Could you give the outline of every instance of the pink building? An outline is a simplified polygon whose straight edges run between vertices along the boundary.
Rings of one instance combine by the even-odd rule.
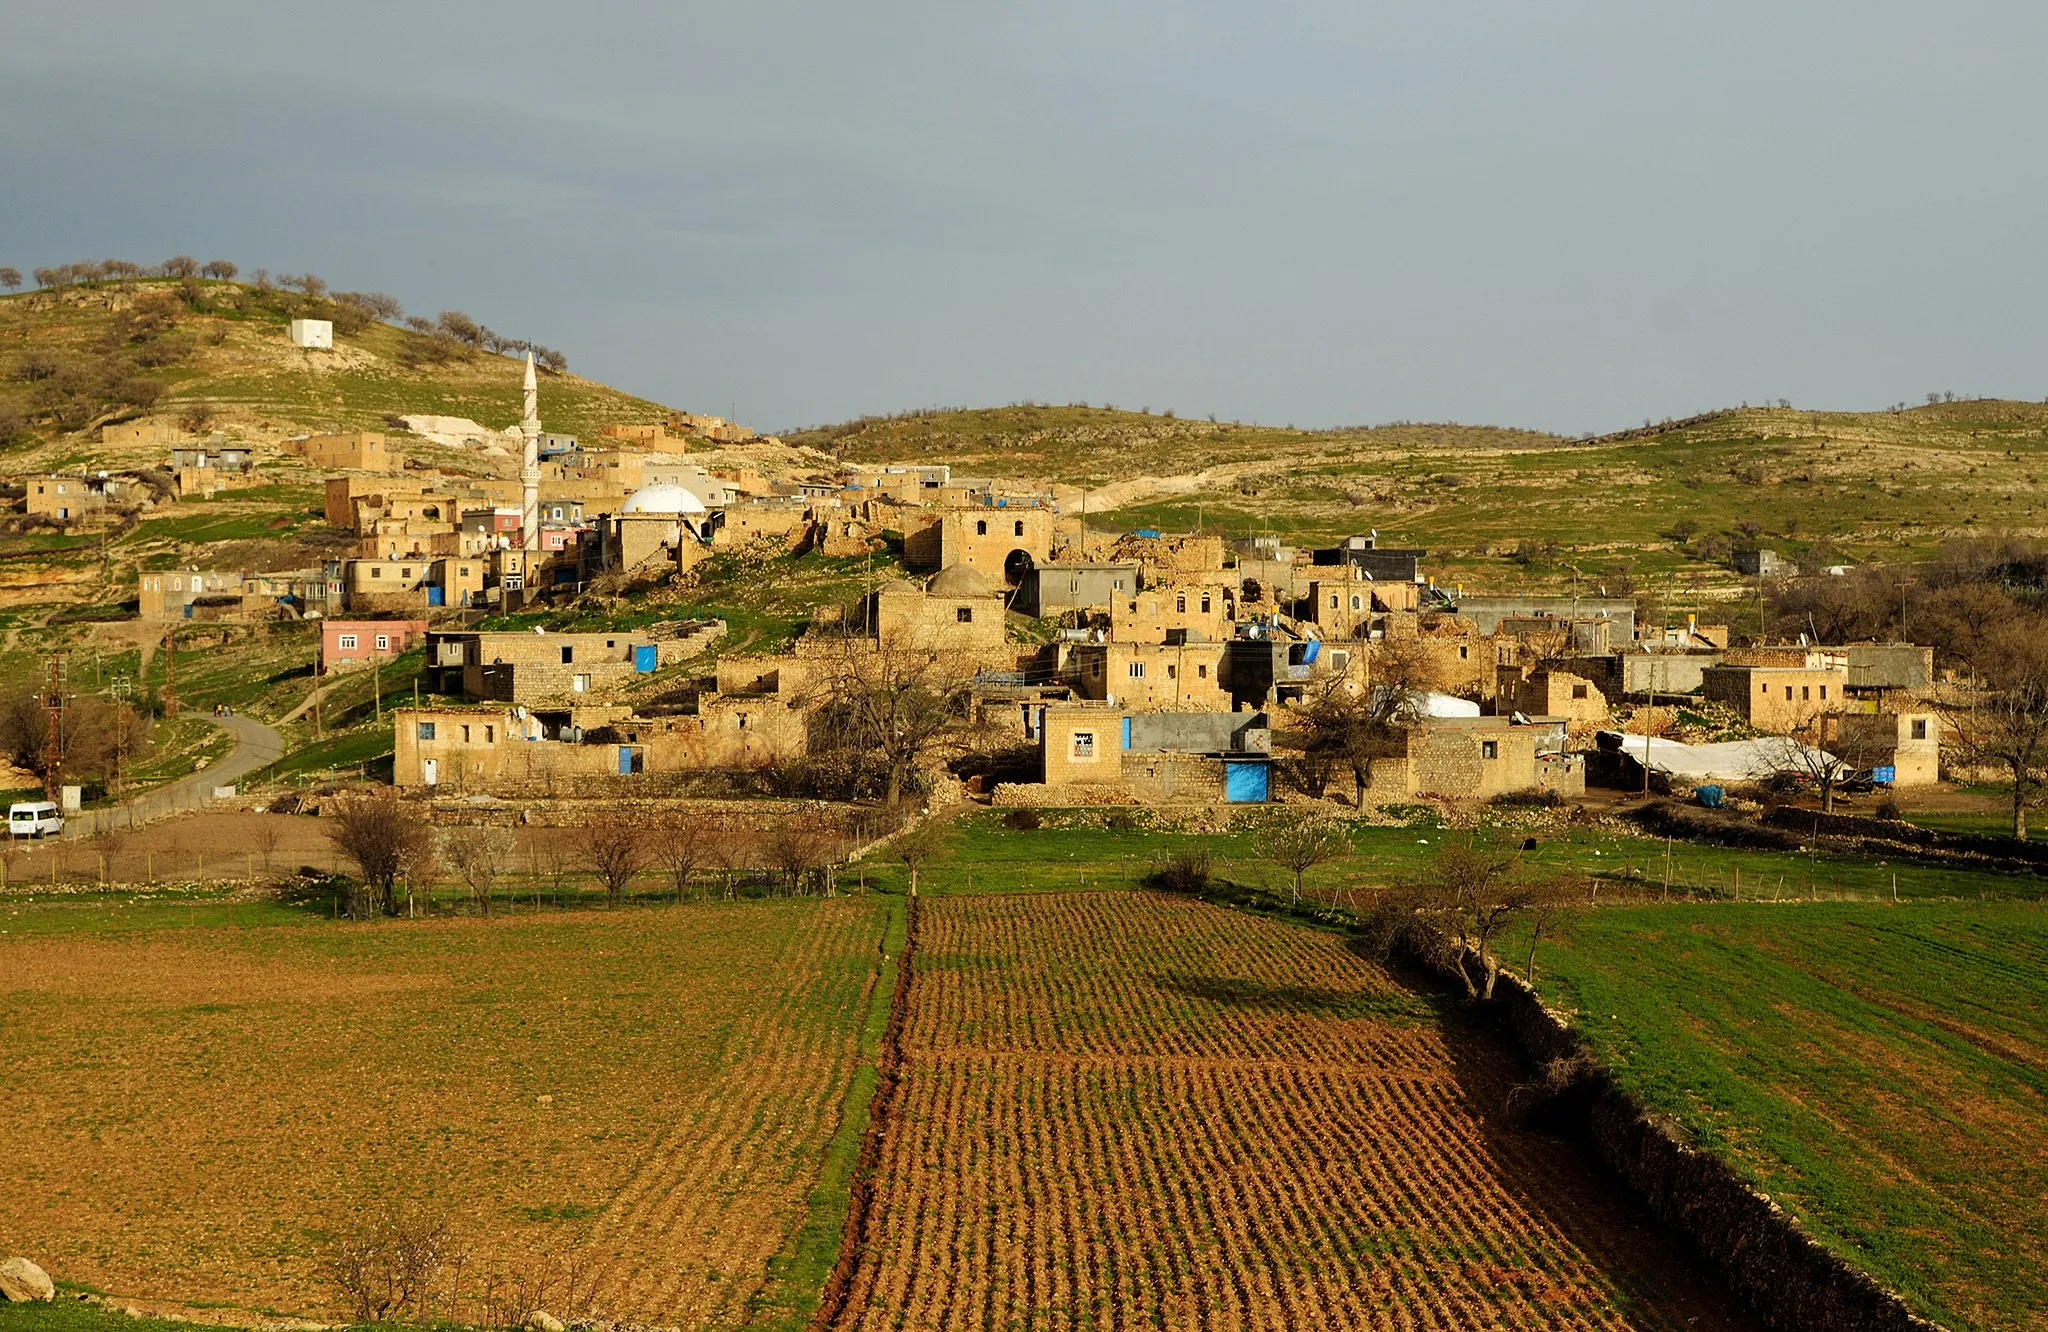
[[[368,665],[375,659],[390,659],[421,640],[429,628],[424,620],[322,620],[321,664],[323,673],[347,670]]]

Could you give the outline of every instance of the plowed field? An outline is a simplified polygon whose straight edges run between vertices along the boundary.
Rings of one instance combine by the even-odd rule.
[[[1514,1073],[1491,1043],[1462,1028],[1331,936],[1174,898],[1106,893],[938,899],[925,904],[904,1029],[902,1081],[881,1152],[870,1235],[840,1326],[863,1328],[1725,1328],[1749,1326],[1644,1215],[1632,1209],[1565,1144],[1506,1126],[1497,1113]]]
[[[303,1311],[332,1310],[335,1297],[315,1279],[316,1232],[343,1224],[363,1199],[413,1198],[447,1214],[469,1254],[465,1281],[574,1266],[604,1314],[692,1327],[736,1324],[797,1225],[851,1074],[886,910],[878,898],[708,904],[687,909],[454,921],[10,935],[0,940],[1,1251],[33,1253],[55,1274],[129,1296]]]

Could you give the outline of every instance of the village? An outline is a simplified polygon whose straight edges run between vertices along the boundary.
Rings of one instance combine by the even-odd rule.
[[[866,773],[832,794],[1047,806],[1315,801],[1346,777],[1354,806],[1579,799],[1592,787],[1649,793],[1776,782],[1816,787],[1830,807],[1839,790],[1929,786],[1943,775],[1934,649],[1899,643],[1741,643],[1726,623],[1642,623],[1632,597],[1471,593],[1431,577],[1427,550],[1387,546],[1370,530],[1323,547],[1109,526],[1079,503],[918,461],[783,469],[692,460],[755,434],[714,416],[609,423],[589,442],[543,428],[538,379],[528,357],[522,422],[503,432],[441,418],[407,418],[412,439],[370,431],[295,436],[272,448],[147,420],[104,426],[103,443],[163,451],[160,472],[39,474],[23,480],[25,512],[74,529],[125,503],[169,503],[263,484],[282,465],[318,474],[333,553],[305,568],[144,567],[135,586],[137,619],[174,635],[200,626],[317,620],[319,674],[332,677],[423,652],[423,693],[391,711],[391,784],[401,793],[484,797],[627,796],[704,774],[771,770],[859,744]],[[819,606],[787,650],[764,654],[729,638],[723,618],[633,618],[632,626],[573,632],[487,626],[609,587],[686,583],[707,557],[807,553],[862,559],[871,576],[848,604]],[[332,346],[325,321],[296,319],[286,335],[300,348]],[[1684,743],[1687,731],[1739,733],[1720,743]]]

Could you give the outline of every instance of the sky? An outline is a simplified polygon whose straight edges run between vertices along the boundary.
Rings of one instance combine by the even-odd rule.
[[[180,0],[10,0],[0,43],[0,263],[28,269],[83,259],[219,258],[396,296],[415,314],[460,308],[502,332],[562,349],[578,372],[672,405],[775,430],[920,407],[1075,401],[1309,427],[1428,419],[1590,433],[1747,401],[1868,410],[1933,392],[2048,397],[2042,320],[2048,292],[2048,8],[2034,0],[1662,0],[1029,3],[378,3],[313,6]]]

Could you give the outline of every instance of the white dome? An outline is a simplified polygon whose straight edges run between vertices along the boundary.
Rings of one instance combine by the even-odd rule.
[[[668,484],[654,484],[642,488],[631,495],[625,502],[620,512],[625,514],[696,515],[707,513],[706,506],[698,497],[680,486]]]

